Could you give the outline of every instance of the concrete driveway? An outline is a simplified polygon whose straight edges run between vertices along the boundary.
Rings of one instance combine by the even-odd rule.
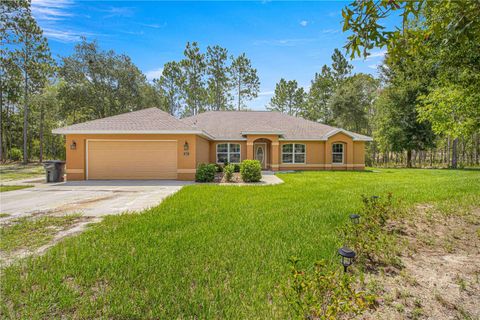
[[[86,216],[99,217],[111,214],[117,214],[127,211],[140,211],[159,204],[163,199],[179,190],[185,185],[192,184],[192,182],[165,180],[146,180],[139,181],[121,180],[78,181],[50,184],[37,184],[32,188],[0,193],[0,212],[10,214],[9,218],[42,214],[47,214],[51,215],[71,213],[81,213]]]

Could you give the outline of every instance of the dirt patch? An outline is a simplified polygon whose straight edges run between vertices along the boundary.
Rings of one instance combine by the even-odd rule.
[[[381,292],[381,305],[377,310],[363,315],[362,319],[480,319],[480,207],[458,215],[447,215],[436,211],[433,206],[422,205],[416,207],[411,219],[403,223],[404,234],[400,237],[408,240],[408,246],[401,257],[404,268],[396,275],[370,275],[371,285]]]
[[[60,229],[53,227],[57,232],[49,242],[41,246],[33,248],[23,248],[12,251],[6,251],[0,250],[0,267],[5,267],[21,259],[34,255],[42,255],[50,248],[67,237],[69,237],[80,233],[84,231],[89,224],[101,222],[101,218],[95,218],[83,216],[78,219],[75,224],[70,225],[66,228]]]

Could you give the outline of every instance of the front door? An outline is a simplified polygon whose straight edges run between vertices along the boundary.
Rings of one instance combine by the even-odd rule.
[[[257,160],[261,163],[262,169],[265,169],[266,167],[266,145],[264,144],[255,144],[254,148],[255,154],[255,160]]]

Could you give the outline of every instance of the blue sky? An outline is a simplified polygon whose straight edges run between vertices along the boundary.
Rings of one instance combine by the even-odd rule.
[[[209,45],[220,45],[228,49],[230,54],[237,55],[245,52],[258,72],[261,83],[260,96],[248,104],[251,109],[262,110],[269,101],[280,78],[294,79],[307,89],[315,73],[320,71],[322,65],[331,63],[330,56],[335,48],[342,48],[345,44],[347,35],[341,32],[342,21],[341,10],[348,2],[336,1],[312,2],[277,2],[273,1],[219,2],[101,1],[51,0],[33,0],[33,12],[49,41],[52,52],[55,56],[70,54],[82,35],[89,40],[96,39],[102,49],[112,49],[116,52],[129,55],[133,61],[149,78],[158,77],[165,62],[173,60],[181,60],[186,41],[198,41],[203,51]],[[351,62],[354,66],[354,72],[362,72],[376,74],[376,67],[381,61],[385,51],[377,48],[367,60],[358,59]]]

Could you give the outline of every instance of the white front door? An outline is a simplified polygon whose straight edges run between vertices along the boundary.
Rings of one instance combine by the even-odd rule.
[[[261,164],[262,168],[266,168],[266,145],[264,144],[255,144],[255,149],[254,147],[255,155],[255,160],[258,160]]]

